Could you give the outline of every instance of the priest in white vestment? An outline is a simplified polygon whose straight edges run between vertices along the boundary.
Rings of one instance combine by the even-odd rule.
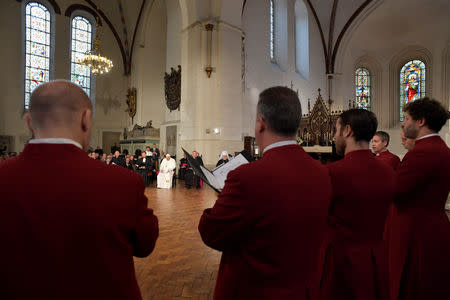
[[[159,173],[157,177],[157,188],[165,188],[170,189],[172,186],[173,175],[176,168],[176,164],[175,160],[171,158],[170,154],[166,154],[165,159],[161,162],[160,167]]]

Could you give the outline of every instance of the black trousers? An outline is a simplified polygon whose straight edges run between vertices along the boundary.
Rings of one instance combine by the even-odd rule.
[[[185,184],[188,189],[192,187],[193,186],[197,188],[200,188],[200,177],[199,177],[196,175],[194,173],[192,169],[187,169],[185,175]]]

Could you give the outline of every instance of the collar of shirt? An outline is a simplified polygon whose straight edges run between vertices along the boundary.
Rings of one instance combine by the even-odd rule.
[[[379,156],[383,153],[389,153],[388,149],[386,149],[378,153],[376,153],[376,156]]]
[[[429,134],[421,137],[417,139],[416,140],[416,141],[419,140],[434,136],[439,136],[439,134],[437,133],[431,133],[433,134]]]
[[[297,145],[297,141],[293,140],[285,140],[287,141],[282,141],[271,144],[268,146],[263,150],[263,154],[267,151],[274,148],[289,145]]]
[[[33,139],[28,142],[31,144],[71,144],[81,149],[82,149],[82,145],[77,142],[70,139],[62,138],[44,138],[42,139]]]

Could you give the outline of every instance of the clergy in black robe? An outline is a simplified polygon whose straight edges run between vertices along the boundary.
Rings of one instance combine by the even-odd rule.
[[[133,164],[130,160],[131,159],[127,157],[125,160],[125,164],[124,167],[132,171],[134,171]]]
[[[190,167],[190,166],[186,158],[186,155],[184,155],[184,156],[180,161],[180,166],[179,171],[178,178],[182,180],[185,180],[185,176],[186,172]]]
[[[188,189],[192,186],[197,187],[195,188],[200,189],[201,188],[200,181],[201,180],[199,176],[198,176],[194,173],[192,168],[188,168],[185,175],[185,184]],[[201,157],[199,156],[198,152],[194,150],[192,154],[193,158],[201,165],[203,166],[203,162]]]
[[[147,156],[145,152],[142,152],[142,158],[139,159],[136,164],[136,171],[141,175],[146,186],[148,186],[153,183],[153,178],[152,173],[154,168],[152,159],[148,157]],[[150,177],[149,175],[150,172]]]
[[[124,166],[125,162],[124,158],[121,155],[119,151],[115,151],[114,153],[114,157],[111,160],[111,164],[122,166]]]
[[[152,152],[153,160],[157,161],[160,157],[160,152],[158,148],[156,148],[156,144],[153,144],[153,147],[151,148],[150,149],[151,154]]]

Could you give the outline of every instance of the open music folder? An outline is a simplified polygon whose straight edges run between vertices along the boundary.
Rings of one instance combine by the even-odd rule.
[[[211,171],[206,168],[198,163],[183,147],[182,149],[187,159],[195,174],[199,176],[204,182],[213,188],[216,192],[220,193],[225,185],[225,181],[229,172],[235,169],[241,165],[248,163],[254,160],[252,156],[245,150],[242,151],[227,163],[218,166]]]

